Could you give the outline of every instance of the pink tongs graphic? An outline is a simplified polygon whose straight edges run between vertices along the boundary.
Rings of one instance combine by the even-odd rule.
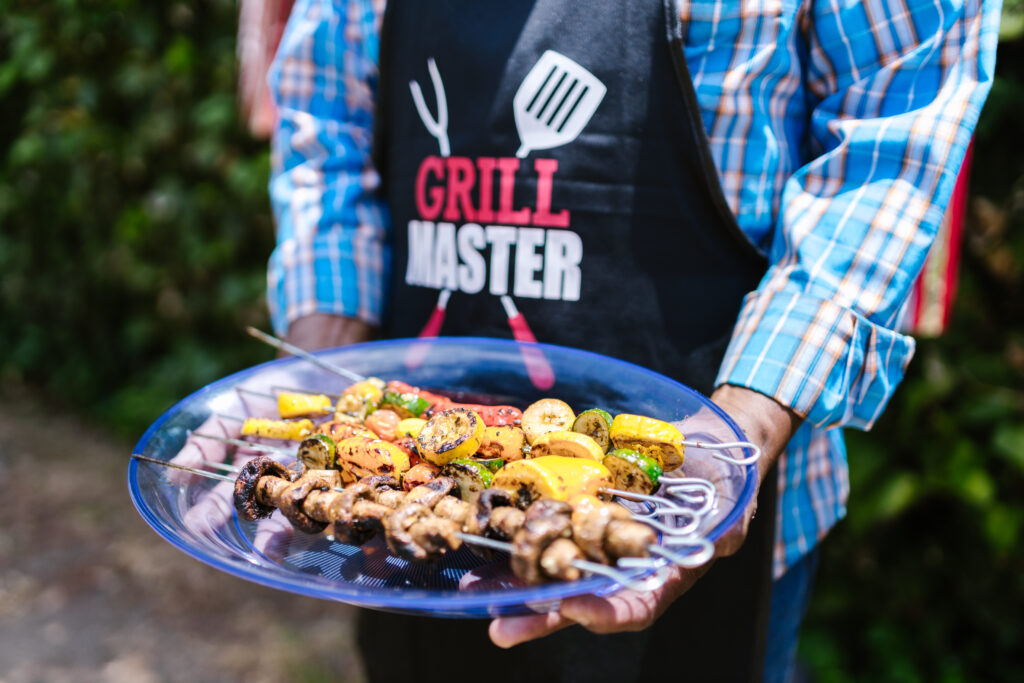
[[[543,390],[549,389],[554,385],[555,379],[554,373],[541,348],[537,345],[537,341],[524,316],[518,310],[511,297],[503,294],[500,298],[505,311],[514,338],[517,342],[532,384],[538,389]]]
[[[451,295],[451,290],[445,289],[440,292],[435,308],[417,338],[421,339],[435,338],[439,335],[444,321],[447,305]],[[426,341],[412,344],[406,352],[405,362],[406,368],[413,369],[419,367],[430,350],[430,343]]]
[[[514,339],[519,343],[519,348],[531,383],[540,390],[550,389],[554,385],[555,377],[552,367],[546,358],[525,318],[519,310],[510,296],[504,295],[500,297]],[[444,320],[449,300],[452,292],[446,289],[440,292],[437,303],[427,322],[417,337],[424,341],[412,344],[406,352],[405,363],[406,367],[412,369],[420,366],[430,351],[431,346],[428,340],[439,336]]]

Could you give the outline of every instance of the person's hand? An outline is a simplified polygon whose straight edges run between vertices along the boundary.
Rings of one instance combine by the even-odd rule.
[[[600,634],[647,629],[677,599],[693,586],[712,566],[714,559],[695,569],[672,568],[668,581],[658,590],[643,592],[624,590],[607,597],[588,595],[573,596],[562,600],[559,611],[536,615],[498,618],[491,622],[489,632],[494,644],[506,648],[544,636],[571,625],[578,624],[591,631]],[[740,387],[726,385],[719,388],[710,398],[731,416],[750,440],[762,448],[762,456],[758,462],[759,483],[774,463],[801,421],[794,412],[762,394]],[[715,543],[715,558],[734,554],[744,541],[756,507],[756,494],[740,522]]]
[[[359,319],[329,314],[312,314],[297,319],[290,324],[286,337],[286,341],[305,350],[312,351],[320,349],[363,342],[375,338],[377,331],[375,327]]]

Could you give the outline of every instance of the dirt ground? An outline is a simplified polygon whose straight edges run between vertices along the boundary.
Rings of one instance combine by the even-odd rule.
[[[127,491],[126,470],[132,444],[111,438],[70,415],[56,413],[30,401],[0,398],[0,639],[0,683],[76,682],[246,681],[250,683],[285,681],[340,681],[357,683],[366,679],[353,645],[354,608],[263,588],[212,569],[172,547],[153,532],[134,509]]]

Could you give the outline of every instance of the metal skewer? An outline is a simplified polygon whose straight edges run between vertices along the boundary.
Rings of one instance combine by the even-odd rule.
[[[249,326],[245,329],[248,334],[282,351],[302,358],[328,371],[346,378],[353,382],[363,381],[367,378],[362,376],[322,359],[303,349]]]
[[[652,510],[642,513],[630,511],[634,520],[647,524],[667,536],[689,536],[697,530],[704,517],[712,508],[713,498],[706,500],[700,508],[696,508],[681,506],[662,496],[649,495],[611,488],[601,488],[599,492],[631,500],[647,502],[652,505]],[[241,439],[196,433],[190,435],[277,455],[294,456],[294,452],[290,449],[253,443]],[[681,526],[669,526],[653,518],[660,516],[688,517],[689,521]],[[241,469],[233,465],[208,463],[204,463],[237,473]]]
[[[240,469],[236,466],[225,463],[222,463],[205,460],[201,460],[201,464],[207,467],[237,474]]]
[[[724,443],[712,443],[700,441],[691,441],[683,440],[683,445],[712,451],[711,456],[733,465],[743,466],[755,463],[761,456],[761,450],[755,443],[743,441]],[[364,381],[366,378],[320,358],[309,352],[250,326],[245,329],[253,337],[283,351],[302,358],[324,369],[356,382]],[[753,453],[745,458],[734,458],[716,451],[730,450],[734,448],[752,449]]]
[[[166,467],[173,468],[209,478],[235,483],[235,478],[186,466],[176,464],[168,461],[164,461],[133,453],[131,457],[135,459]]]
[[[279,393],[290,393],[310,395],[324,395],[330,398],[339,398],[341,394],[319,391],[313,391],[302,388],[274,385],[269,387],[270,391],[275,393],[269,393],[242,386],[235,387],[235,391],[241,393],[248,394],[264,398],[277,399]]]
[[[666,563],[657,559],[645,558],[621,558],[617,561],[622,568],[627,569],[654,570],[655,575],[642,580],[638,580],[613,567],[584,560],[573,560],[572,565],[581,571],[605,576],[628,588],[640,591],[654,590],[662,586],[669,578],[666,572],[659,571],[667,567]],[[648,546],[648,551],[682,567],[696,567],[708,561],[713,553],[713,547],[706,539],[695,537],[684,541],[679,539],[669,545],[689,545],[698,547],[698,551],[691,555],[681,555],[664,546],[654,545]],[[132,458],[157,465],[181,470],[200,476],[222,481],[235,482],[234,478],[133,453]],[[457,536],[466,543],[488,547],[499,551],[512,552],[512,544],[457,531]],[[332,487],[334,491],[344,491],[343,487]]]
[[[216,441],[227,444],[249,449],[258,452],[295,456],[295,451],[287,448],[255,443],[241,439],[205,434],[194,432],[189,432],[189,436],[202,438]]]
[[[714,451],[710,454],[717,459],[733,465],[743,466],[755,463],[761,456],[761,449],[754,443],[745,441],[722,443],[713,443],[698,441],[688,441],[684,440],[682,445]],[[734,458],[716,451],[730,450],[728,449],[738,448],[753,449],[753,454],[745,458]]]

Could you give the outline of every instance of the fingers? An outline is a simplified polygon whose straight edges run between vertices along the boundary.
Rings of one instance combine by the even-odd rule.
[[[625,591],[615,595],[603,598],[591,595],[582,595],[564,600],[561,607],[562,615],[595,633],[602,634],[641,630],[650,626],[658,615],[658,597],[655,592],[640,593],[632,591]]]
[[[173,456],[170,461],[186,467],[201,468],[208,463],[219,463],[227,461],[234,448],[218,441],[201,438],[202,434],[218,436],[237,436],[237,431],[230,432],[228,428],[217,415],[212,415],[196,428],[182,447],[180,451]],[[177,470],[171,470],[166,475],[169,481],[178,484],[187,484],[197,480],[197,475],[191,474]]]
[[[489,627],[489,635],[494,644],[503,648],[509,648],[515,645],[546,636],[575,623],[558,612],[551,612],[544,614],[514,617],[501,617],[492,621]]]
[[[489,627],[489,634],[493,642],[500,647],[508,648],[518,644],[546,636],[568,626],[578,623],[593,632],[601,634],[641,630],[650,626],[660,612],[658,602],[660,595],[656,592],[639,593],[632,591],[624,591],[618,594],[604,598],[591,595],[584,595],[563,599],[559,612],[519,617],[504,617],[494,620]]]
[[[641,630],[649,627],[676,599],[690,588],[707,570],[707,566],[692,570],[676,571],[664,586],[658,590],[641,592],[625,590],[610,596],[579,595],[562,600],[559,612],[521,617],[505,617],[494,620],[490,626],[489,633],[493,642],[500,647],[507,648],[531,640],[546,636],[570,625],[578,624],[595,633],[601,634]]]
[[[745,541],[749,528],[751,522],[757,509],[757,499],[756,494],[745,511],[740,523],[735,525],[715,543],[715,553],[716,557],[725,557],[736,553]],[[774,514],[773,510],[768,512],[768,514]]]

